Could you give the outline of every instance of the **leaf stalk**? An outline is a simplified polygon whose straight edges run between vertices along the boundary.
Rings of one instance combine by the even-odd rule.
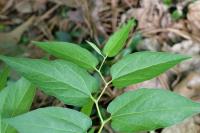
[[[105,124],[111,120],[111,117],[105,120],[104,120],[99,107],[99,104],[98,104],[101,98],[105,92],[107,88],[112,81],[112,80],[108,82],[107,82],[101,72],[101,69],[104,64],[107,57],[106,55],[103,59],[103,60],[98,70],[96,67],[95,69],[98,73],[103,81],[105,85],[103,89],[99,95],[97,99],[95,99],[95,98],[91,96],[91,98],[94,102],[96,106],[97,111],[101,122],[101,125],[99,129],[98,133],[101,133]]]

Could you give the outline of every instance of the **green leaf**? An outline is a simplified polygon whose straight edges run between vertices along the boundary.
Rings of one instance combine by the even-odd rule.
[[[174,3],[173,2],[172,0],[163,0],[163,3],[168,6],[169,6]]]
[[[123,58],[118,62],[111,67],[112,83],[113,81],[114,86],[119,87],[124,87],[132,84],[141,82],[147,80],[151,79],[159,75],[180,62],[184,60],[190,58],[182,55],[173,54],[162,52],[149,52],[145,51],[147,52],[138,52],[128,55]]]
[[[88,133],[95,133],[95,128],[91,128]]]
[[[9,125],[2,120],[2,121],[1,125],[2,123],[1,128],[1,133],[17,133],[17,130],[13,127]]]
[[[81,108],[81,112],[87,115],[88,116],[90,116],[91,115],[94,103],[92,100],[89,100],[88,103],[87,103]]]
[[[179,122],[180,122],[186,118],[191,116],[200,112],[200,104],[192,101],[181,96],[166,90],[158,89],[139,89],[139,90],[127,92],[118,97],[114,100],[112,101],[108,107],[108,112],[111,113],[112,123],[112,127],[116,130],[122,132],[130,132],[149,131],[170,126]]]
[[[3,117],[12,117],[28,111],[29,110],[32,103],[33,99],[35,95],[35,87],[27,80],[23,78],[22,78],[16,82],[11,84],[3,90],[2,91],[0,94],[0,113],[1,113]]]
[[[0,92],[6,85],[8,76],[9,76],[10,71],[9,67],[6,66],[3,70],[1,74],[0,72]]]
[[[66,42],[34,42],[37,46],[51,54],[58,58],[60,58],[74,63],[82,67],[90,70],[94,70],[94,69],[99,62],[93,54],[86,49],[83,48],[75,44]]]
[[[118,54],[120,51],[124,46],[127,39],[128,39],[129,33],[135,25],[135,20],[133,19],[131,20],[129,20],[127,24],[124,25],[110,37],[103,50],[103,52],[106,56],[111,57],[112,57]]]
[[[15,83],[11,84],[1,91],[0,96],[0,113],[2,118],[10,118],[26,112],[30,109],[33,99],[35,95],[35,89],[33,85],[27,80],[23,78],[20,79],[20,80]],[[16,133],[16,130],[11,127],[7,124],[3,122],[1,126],[1,133]]]
[[[104,56],[99,48],[93,43],[89,41],[86,41],[97,53],[103,57],[104,57]]]
[[[57,97],[60,100],[67,104],[78,106],[82,106],[89,101],[91,97],[91,93],[96,91],[98,89],[98,85],[97,80],[88,73],[85,69],[81,68],[73,63],[62,60],[48,61],[47,60],[33,59],[18,58],[8,57],[1,56],[0,58],[13,68],[18,72],[19,72],[25,77],[40,88],[42,90],[49,95]]]
[[[136,32],[133,37],[129,47],[132,49],[130,50],[135,50],[137,46],[138,44],[139,46],[139,43],[143,40],[142,35],[140,32]]]
[[[46,107],[48,108],[44,108],[38,109],[20,116],[14,117],[16,118],[7,119],[6,122],[7,122],[14,127],[21,133],[86,133],[88,129],[92,124],[92,121],[85,115],[84,114],[74,110],[58,107]]]
[[[0,133],[2,133],[2,117],[0,113]]]
[[[175,19],[175,21],[180,19],[183,18],[184,14],[183,15],[182,11],[178,10],[176,10],[172,12],[171,16],[174,21]]]

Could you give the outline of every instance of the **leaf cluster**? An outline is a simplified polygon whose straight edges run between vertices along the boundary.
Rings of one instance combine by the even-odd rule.
[[[127,40],[129,35],[135,24],[134,20],[130,20],[111,36],[102,51],[92,42],[87,43],[103,58],[101,62],[89,51],[76,44],[64,42],[34,42],[34,44],[50,54],[58,58],[54,60],[34,59],[12,57],[0,56],[0,59],[13,69],[23,76],[20,80],[13,84],[6,87],[0,87],[0,107],[1,133],[14,133],[18,132],[23,133],[86,133],[91,127],[90,133],[96,131],[92,128],[92,121],[90,115],[93,108],[96,108],[101,124],[97,133],[101,133],[106,123],[111,123],[113,129],[119,132],[128,132],[149,131],[173,125],[191,116],[200,112],[200,104],[192,101],[169,91],[163,89],[147,88],[142,88],[135,91],[129,91],[119,96],[109,103],[106,111],[111,115],[105,119],[100,109],[100,100],[109,86],[112,86],[116,89],[122,89],[132,84],[139,83],[153,78],[166,71],[182,61],[188,59],[187,56],[162,52],[149,52],[151,51],[138,52],[127,55],[115,63],[111,65],[110,72],[111,80],[107,81],[101,71],[102,68],[105,63],[107,58],[116,56],[123,48]],[[73,109],[57,107],[48,107],[38,109],[28,112],[35,93],[35,87],[39,88],[43,92],[60,100],[66,104],[82,108],[81,112]],[[5,82],[5,78],[8,72],[6,68],[0,77],[0,81]],[[95,72],[99,74],[100,80],[93,75]],[[101,89],[99,82],[104,85]]]

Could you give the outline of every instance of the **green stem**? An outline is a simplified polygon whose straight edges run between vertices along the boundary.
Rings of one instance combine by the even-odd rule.
[[[98,70],[101,71],[102,66],[104,65],[105,61],[107,58],[107,57],[106,55],[103,59],[103,60]]]
[[[102,91],[98,97],[96,101],[99,102],[100,99],[106,90],[108,86],[111,82],[106,82],[104,87]]]
[[[95,68],[96,72],[97,71],[104,83],[104,84],[108,84],[107,83],[99,69]]]
[[[97,111],[101,122],[101,126],[98,132],[98,133],[102,133],[101,132],[105,124],[111,120],[111,118],[110,118],[106,120],[103,119],[101,112],[99,108],[99,104],[98,103],[100,99],[104,93],[106,89],[111,82],[110,80],[110,82],[106,83],[104,87],[104,88],[100,94],[97,99],[94,99],[92,96],[92,99],[94,102],[96,106]]]
[[[104,121],[100,110],[99,107],[98,102],[96,100],[95,103],[97,110],[101,123],[102,125]]]
[[[101,72],[101,69],[104,64],[107,57],[106,55],[103,59],[103,60],[98,70],[96,67],[95,69],[98,73],[102,79],[105,85],[103,89],[97,99],[95,99],[92,95],[91,98],[94,102],[96,106],[97,111],[101,122],[101,125],[99,130],[98,133],[101,133],[105,124],[111,120],[111,116],[109,119],[105,120],[103,118],[100,110],[99,105],[98,103],[101,98],[106,90],[108,86],[112,81],[107,82],[103,76]]]
[[[103,122],[100,127],[98,133],[101,133],[103,129],[103,128],[105,125],[106,124],[111,120],[111,117],[106,120],[104,121]]]
[[[104,125],[103,123],[99,129],[98,133],[101,133],[104,126]]]

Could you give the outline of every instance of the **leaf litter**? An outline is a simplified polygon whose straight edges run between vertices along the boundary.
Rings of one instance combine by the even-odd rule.
[[[184,0],[174,1],[169,5],[165,5],[162,0],[85,0],[33,0],[29,1],[25,0],[7,0],[9,1],[1,0],[0,3],[0,25],[3,25],[3,31],[0,32],[0,53],[3,54],[28,56],[34,58],[38,58],[42,57],[53,58],[53,57],[46,55],[41,51],[31,44],[31,40],[39,41],[40,40],[63,40],[71,42],[84,43],[84,40],[88,40],[97,44],[100,49],[102,48],[104,43],[113,32],[116,31],[118,26],[119,26],[131,18],[135,18],[137,21],[137,26],[132,33],[141,32],[142,36],[142,42],[141,40],[134,51],[142,51],[146,50],[155,51],[165,51],[175,53],[185,54],[193,57],[193,58],[179,65],[156,78],[140,84],[132,85],[126,88],[125,91],[134,90],[140,87],[148,87],[165,88],[180,94],[195,101],[200,101],[200,37],[200,1]],[[157,133],[196,133],[200,132],[200,117],[197,115],[175,126],[155,131]],[[45,96],[42,92],[37,92],[36,98],[32,108],[44,107],[49,105],[66,106],[52,97]],[[112,88],[109,88],[102,101],[104,107],[109,101],[123,92],[117,91]],[[180,12],[184,15],[175,20],[173,15],[175,11]],[[106,132],[110,133],[115,132],[108,126],[106,126]],[[128,42],[131,42],[132,37],[131,35]],[[128,49],[128,45],[124,47]],[[20,48],[22,51],[18,52]],[[121,57],[120,55],[116,60]]]

